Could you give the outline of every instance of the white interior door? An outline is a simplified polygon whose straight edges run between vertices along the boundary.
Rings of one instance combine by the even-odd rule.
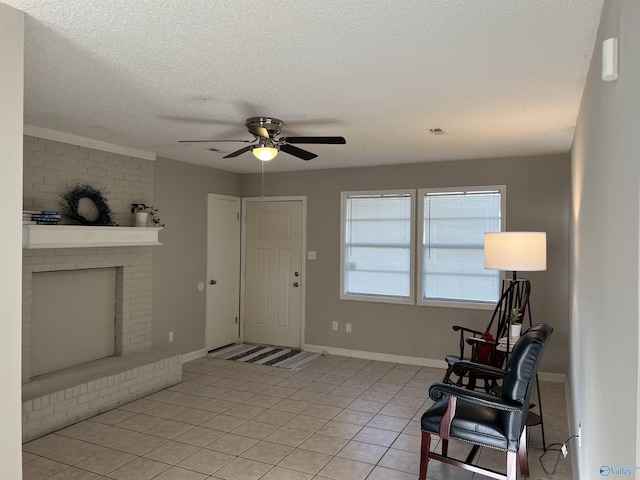
[[[241,227],[240,216],[240,198],[220,195],[208,194],[207,239],[208,243],[207,252],[207,272],[206,333],[205,348],[210,350],[234,343],[239,342],[240,277]]]
[[[302,201],[248,201],[245,206],[245,251],[244,337],[247,342],[300,348],[301,339],[301,321],[303,281],[302,277],[303,207]]]

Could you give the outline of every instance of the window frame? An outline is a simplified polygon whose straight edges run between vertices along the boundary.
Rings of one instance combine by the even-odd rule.
[[[391,189],[385,190],[347,191],[341,193],[340,212],[340,272],[339,299],[346,300],[385,303],[408,305],[415,305],[416,264],[415,260],[416,230],[416,189]],[[410,284],[409,291],[409,297],[405,298],[392,296],[359,294],[347,294],[345,291],[345,279],[346,215],[346,211],[349,197],[368,196],[373,196],[396,195],[408,195],[411,201],[410,222],[410,257],[409,264],[410,268],[409,277]]]
[[[459,308],[479,310],[491,310],[495,308],[495,302],[483,302],[451,300],[426,300],[422,298],[424,271],[423,258],[422,251],[424,247],[422,242],[424,231],[424,198],[426,194],[433,193],[464,193],[473,192],[496,191],[500,192],[501,197],[500,220],[500,231],[506,231],[506,185],[491,185],[487,186],[446,187],[430,188],[424,188],[418,189],[416,197],[417,208],[416,219],[416,251],[419,247],[421,254],[417,255],[416,270],[416,305],[452,308]],[[499,290],[504,276],[504,272],[500,270],[498,288]]]

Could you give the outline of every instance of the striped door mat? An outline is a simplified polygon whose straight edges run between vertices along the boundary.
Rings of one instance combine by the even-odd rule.
[[[318,357],[321,354],[302,351],[302,350],[283,347],[265,346],[250,344],[242,344],[231,347],[220,352],[212,352],[209,357],[258,364],[290,369],[294,369]]]

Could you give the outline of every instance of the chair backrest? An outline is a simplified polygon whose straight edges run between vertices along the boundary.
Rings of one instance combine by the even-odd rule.
[[[542,355],[548,341],[552,335],[553,330],[549,325],[543,324],[536,324],[527,330],[518,340],[514,346],[506,367],[502,387],[502,394],[503,398],[513,401],[520,402],[526,405],[530,402],[530,398],[532,393],[533,381],[537,372]]]
[[[511,313],[514,308],[518,308],[522,321],[524,319],[528,306],[531,287],[530,282],[525,279],[521,279],[514,281],[510,281],[507,287],[503,289],[501,296],[495,307],[488,325],[482,338],[489,342],[496,342],[502,337],[509,335],[509,329]],[[472,361],[500,368],[502,368],[506,357],[505,353],[497,350],[491,345],[486,345],[480,344],[472,351],[471,358]],[[491,328],[495,325],[495,329]]]
[[[508,329],[510,322],[510,317],[513,309],[518,307],[522,322],[527,312],[531,290],[531,284],[526,278],[513,281],[509,281],[508,287],[504,288],[500,298],[496,305],[486,331],[491,333],[495,332],[495,339],[508,335]],[[495,326],[495,330],[491,329]]]

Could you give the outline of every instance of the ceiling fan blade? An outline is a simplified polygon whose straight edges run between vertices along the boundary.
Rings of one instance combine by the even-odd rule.
[[[248,124],[246,125],[248,129],[254,136],[268,139],[269,138],[269,133],[267,129],[263,127],[256,125],[252,124]]]
[[[242,140],[231,139],[227,140],[179,140],[178,143],[204,143],[223,142],[234,142],[251,143],[255,141],[253,140]]]
[[[241,149],[231,153],[223,157],[224,158],[229,158],[238,156],[253,149],[255,145],[251,145],[244,147]]]
[[[280,145],[280,150],[297,157],[303,160],[307,161],[317,157],[317,155],[297,147],[285,143],[285,144]]]
[[[278,139],[288,143],[319,144],[346,144],[346,140],[342,137],[336,136],[321,136],[311,137],[305,136],[303,137],[286,137]]]

